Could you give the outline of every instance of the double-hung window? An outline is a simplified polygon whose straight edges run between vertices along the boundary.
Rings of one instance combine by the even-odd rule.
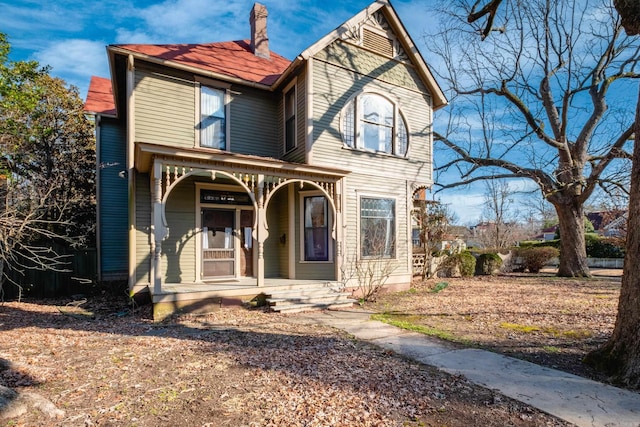
[[[222,150],[227,150],[227,112],[225,98],[225,90],[205,86],[201,86],[200,93],[200,146],[210,148],[214,148]]]
[[[342,113],[341,127],[344,144],[348,147],[369,151],[385,153],[403,157],[407,155],[409,141],[406,123],[397,105],[393,103],[388,99],[375,93],[361,93],[350,101],[345,107]]]
[[[329,261],[329,229],[328,225],[329,221],[328,205],[327,200],[324,196],[307,196],[303,198],[304,216],[304,261]]]
[[[395,208],[395,199],[385,198],[360,197],[360,244],[362,257],[367,258],[391,258],[395,257],[396,215]]]

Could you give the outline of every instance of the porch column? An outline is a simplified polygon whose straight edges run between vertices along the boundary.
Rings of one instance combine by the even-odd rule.
[[[334,202],[336,207],[335,224],[336,229],[335,236],[336,247],[335,262],[335,273],[336,281],[341,282],[342,280],[342,268],[344,260],[343,247],[344,242],[343,217],[343,187],[342,189],[344,178],[336,182],[335,190],[336,192]]]
[[[257,286],[264,286],[265,267],[264,266],[264,243],[268,235],[266,224],[267,220],[266,216],[264,188],[265,179],[263,174],[258,174],[257,179],[257,201],[258,209],[256,213],[257,220],[256,239],[258,245],[257,264]]]
[[[153,182],[152,193],[152,220],[150,230],[151,234],[150,238],[151,242],[151,258],[152,256],[151,268],[153,288],[153,293],[158,294],[162,291],[161,268],[161,258],[162,252],[161,245],[164,238],[164,232],[165,228],[163,223],[162,214],[162,164],[155,159],[153,167],[152,184]]]

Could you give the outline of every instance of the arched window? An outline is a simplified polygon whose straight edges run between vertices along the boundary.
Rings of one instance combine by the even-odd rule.
[[[342,133],[344,144],[351,148],[397,155],[403,157],[407,155],[409,141],[407,127],[403,117],[396,105],[386,98],[380,95],[372,93],[362,93],[351,100],[344,109],[342,115]]]

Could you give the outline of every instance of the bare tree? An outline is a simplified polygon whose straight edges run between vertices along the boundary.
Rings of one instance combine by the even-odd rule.
[[[637,137],[640,133],[640,91],[639,91],[633,127],[635,138],[631,173],[626,244],[626,253],[617,318],[612,336],[604,346],[587,356],[586,361],[611,375],[615,380],[636,388],[640,388],[640,336],[637,332],[640,328],[640,181],[640,146],[637,142]],[[640,35],[640,3],[636,0],[614,0],[614,4],[622,19],[622,24],[628,35]],[[469,13],[469,22],[475,21],[488,13],[489,17],[487,25],[491,26],[502,0],[492,0],[493,7],[485,13],[474,17]]]
[[[518,227],[517,221],[518,211],[514,207],[514,192],[507,181],[503,179],[485,181],[484,206],[484,214],[490,225],[485,234],[486,245],[491,248],[496,249],[502,249],[512,246],[515,242],[514,237]]]
[[[559,220],[562,256],[558,274],[562,276],[589,276],[583,228],[584,205],[601,182],[609,180],[610,166],[631,156],[625,150],[633,131],[633,118],[621,104],[608,102],[611,93],[629,79],[638,77],[636,66],[640,57],[640,47],[637,38],[625,36],[614,8],[604,0],[591,0],[582,2],[538,0],[526,2],[506,1],[498,8],[500,1],[486,1],[483,8],[480,1],[457,0],[448,3],[451,19],[444,23],[447,29],[429,42],[433,49],[444,61],[445,67],[439,74],[452,90],[450,119],[446,131],[435,136],[439,142],[450,149],[451,157],[439,165],[440,170],[456,169],[462,179],[443,188],[498,178],[529,178],[538,185],[545,199],[554,206]],[[486,36],[499,20],[507,30],[481,41],[477,27],[471,29],[464,18],[473,20],[483,16],[489,17],[481,33]]]
[[[640,160],[640,145],[637,138],[640,133],[640,93],[639,91],[635,117],[635,134],[636,138],[633,151],[633,162],[631,176],[626,243],[626,254],[617,316],[612,336],[604,346],[587,356],[587,362],[592,364],[611,375],[615,380],[636,388],[640,388],[640,335],[638,331],[640,327]],[[628,34],[640,35],[640,3],[635,0],[615,0],[616,9],[620,12],[625,29]]]
[[[414,206],[413,215],[418,225],[420,245],[424,253],[424,265],[422,273],[422,278],[430,277],[437,272],[437,268],[432,268],[435,253],[441,256],[440,252],[442,241],[446,240],[450,225],[455,221],[454,216],[446,206],[437,201],[421,200],[414,200]]]

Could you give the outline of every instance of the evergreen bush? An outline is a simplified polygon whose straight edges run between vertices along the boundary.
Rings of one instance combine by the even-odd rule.
[[[475,272],[476,275],[493,275],[499,270],[502,265],[502,260],[498,254],[494,253],[484,253],[479,255],[476,261]]]

